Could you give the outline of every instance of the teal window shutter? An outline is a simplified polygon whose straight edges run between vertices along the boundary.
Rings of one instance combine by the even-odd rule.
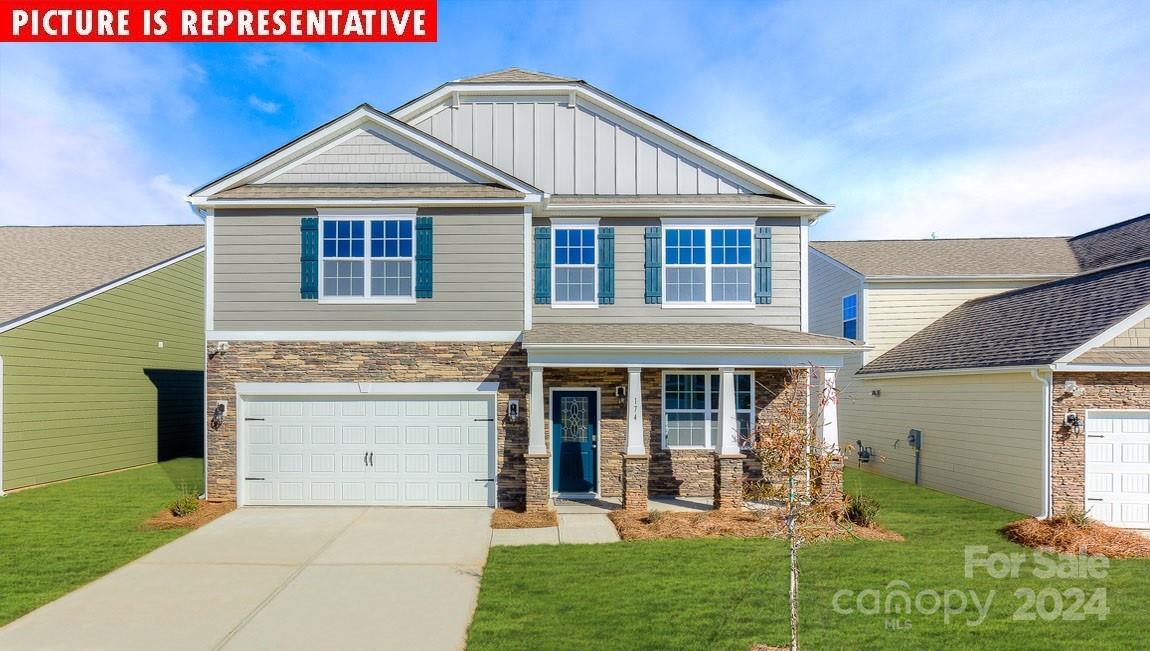
[[[599,227],[598,232],[598,304],[615,304],[615,232],[613,227]]]
[[[301,264],[300,293],[301,299],[309,300],[318,298],[319,289],[318,256],[319,249],[318,230],[319,219],[315,217],[303,217],[300,224],[301,250],[300,260]]]
[[[755,304],[771,304],[771,240],[772,236],[770,227],[756,227],[755,236]]]
[[[551,304],[551,231],[550,227],[535,227],[535,250],[534,303],[539,304]]]
[[[656,226],[645,228],[645,304],[661,304],[661,274],[662,246],[661,227]]]
[[[433,237],[432,218],[428,216],[416,216],[415,268],[415,298],[431,298],[433,294]]]

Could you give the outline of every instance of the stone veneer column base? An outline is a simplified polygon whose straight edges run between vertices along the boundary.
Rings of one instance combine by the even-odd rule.
[[[830,456],[827,467],[819,484],[816,488],[825,499],[825,503],[836,504],[842,502],[845,496],[842,487],[842,476],[844,463],[843,458],[840,454],[835,453]]]
[[[549,467],[551,458],[549,454],[525,454],[526,491],[525,506],[526,511],[546,511],[552,508],[550,497],[551,493],[549,482]]]
[[[623,508],[629,511],[648,512],[648,485],[650,457],[646,455],[631,455],[623,454]]]
[[[722,510],[740,509],[743,504],[743,500],[741,479],[743,470],[744,454],[734,455],[715,455],[715,462],[713,509]]]

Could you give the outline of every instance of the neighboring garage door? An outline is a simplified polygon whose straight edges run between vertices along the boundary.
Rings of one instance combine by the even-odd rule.
[[[1150,528],[1150,411],[1109,411],[1089,410],[1086,417],[1086,476],[1085,489],[1086,505],[1091,516],[1097,520],[1119,527],[1134,528]]]
[[[495,502],[495,443],[494,398],[481,396],[447,397],[344,398],[257,398],[244,400],[240,469],[243,484],[242,503],[252,505],[366,505],[493,506]]]

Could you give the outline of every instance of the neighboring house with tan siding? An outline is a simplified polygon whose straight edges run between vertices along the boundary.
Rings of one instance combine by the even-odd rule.
[[[189,200],[206,218],[208,259],[208,496],[247,504],[522,505],[549,509],[553,498],[621,498],[627,508],[645,509],[648,495],[709,496],[719,507],[740,501],[742,474],[756,472],[743,450],[756,421],[771,418],[779,399],[803,390],[812,363],[826,382],[858,343],[809,333],[808,231],[833,206],[581,80],[511,69],[445,84],[389,113],[364,105],[194,192]],[[833,417],[822,431],[833,442]]]
[[[0,227],[0,389],[0,492],[151,463],[179,456],[202,455],[204,246],[202,226],[85,227]]]
[[[1021,238],[970,240],[819,242],[812,243],[812,284],[836,289],[837,293],[859,291],[860,337],[871,349],[858,353],[839,376],[840,439],[870,453],[865,468],[939,489],[1039,516],[1069,507],[1088,509],[1096,518],[1122,527],[1150,527],[1150,339],[1146,321],[1150,308],[1150,216],[1144,216],[1071,238]],[[837,334],[843,326],[843,314],[834,320],[834,292],[816,294],[827,305],[811,308],[825,317],[811,322],[815,332]],[[919,455],[906,439],[911,428],[922,431]]]

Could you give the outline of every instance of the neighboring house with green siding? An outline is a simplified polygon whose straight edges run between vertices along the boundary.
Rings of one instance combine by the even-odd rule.
[[[0,483],[0,490],[14,489],[147,464],[177,456],[202,456],[204,340],[204,281],[203,226],[61,227],[0,227]]]

